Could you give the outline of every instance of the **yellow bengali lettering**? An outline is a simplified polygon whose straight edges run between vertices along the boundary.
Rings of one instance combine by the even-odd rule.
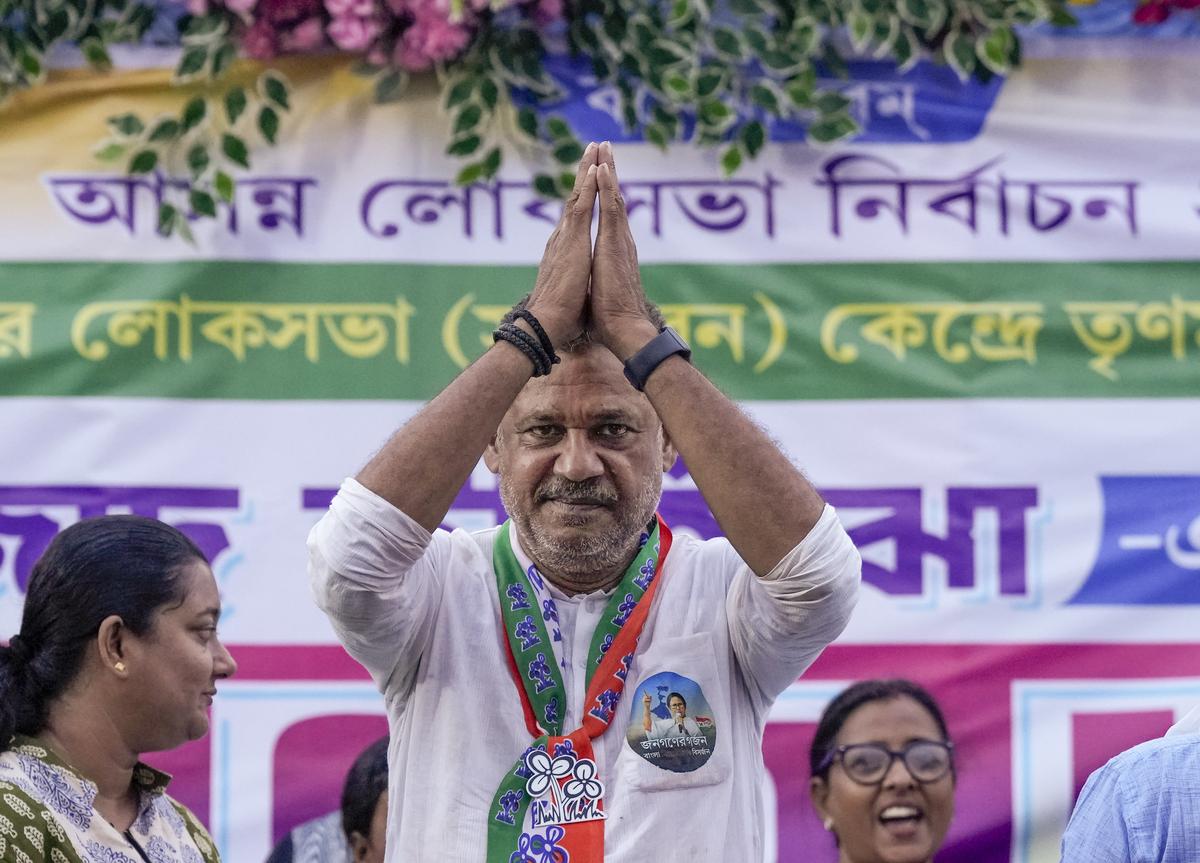
[[[7,358],[15,355],[28,359],[32,352],[32,324],[37,305],[30,303],[0,303],[0,358]]]
[[[1001,302],[984,302],[980,303],[943,303],[935,314],[932,329],[932,342],[938,355],[950,363],[961,363],[974,356],[989,362],[1022,360],[1031,365],[1036,363],[1036,339],[1043,326],[1043,305],[1039,303]],[[952,341],[951,329],[954,323],[965,316],[970,318],[968,342]]]
[[[260,348],[266,343],[266,325],[256,306],[261,304],[228,302],[193,302],[186,296],[181,296],[180,304],[199,320],[199,334],[204,340],[225,348],[240,362],[244,362],[247,347]]]
[[[787,343],[788,331],[786,320],[780,308],[763,292],[757,291],[752,295],[762,308],[768,320],[768,338],[767,349],[754,368],[755,374],[760,374],[776,362],[783,353]]]
[[[1156,340],[1170,340],[1171,354],[1177,361],[1185,360],[1187,354],[1189,326],[1200,320],[1200,301],[1187,301],[1174,294],[1169,302],[1155,302],[1143,304],[1138,310],[1135,320],[1138,333],[1147,339]],[[1200,346],[1200,326],[1193,334],[1192,341]]]
[[[834,307],[825,317],[821,325],[820,342],[827,356],[839,363],[851,363],[859,358],[858,346],[848,342],[839,343],[838,333],[845,322],[858,318],[868,318],[859,328],[859,333],[865,341],[881,346],[902,362],[906,357],[908,349],[921,346],[927,338],[927,327],[920,313],[936,310],[936,306],[894,303],[868,303],[864,304],[844,304]]]
[[[178,301],[115,301],[87,304],[76,313],[71,326],[71,343],[82,357],[96,362],[107,358],[111,346],[135,347],[152,331],[154,357],[166,361],[170,352],[171,320],[175,320],[178,343],[177,356],[186,362],[192,358],[193,338],[224,348],[239,362],[244,362],[249,350],[268,348],[283,351],[302,341],[305,358],[314,363],[320,359],[320,339],[322,330],[341,353],[359,360],[379,355],[394,340],[396,360],[406,364],[410,357],[410,321],[415,309],[401,297],[393,303],[263,303],[195,300],[183,294]],[[99,325],[103,337],[92,331]]]
[[[102,337],[88,337],[92,324],[107,318],[107,325],[102,328],[111,345],[128,348],[139,345],[148,332],[153,332],[153,353],[158,360],[167,360],[169,347],[169,322],[172,315],[179,321],[180,307],[176,302],[149,300],[99,302],[86,304],[74,316],[71,327],[71,342],[79,355],[91,361],[101,361],[109,355],[110,347]],[[181,333],[189,328],[181,320],[179,329]],[[181,344],[181,358],[188,359],[183,353]]]
[[[842,327],[859,318],[858,335],[863,341],[883,348],[899,361],[905,361],[909,351],[930,343],[938,357],[947,362],[957,364],[976,358],[989,362],[1022,361],[1032,365],[1037,359],[1037,337],[1044,325],[1042,304],[1026,302],[944,302],[940,303],[877,303],[845,304],[833,307],[821,323],[820,342],[827,356],[842,364],[855,362],[860,354],[858,346],[840,336]]]
[[[416,310],[402,298],[398,298],[394,304],[319,304],[314,306],[334,344],[346,355],[362,359],[377,355],[385,348],[390,334],[395,335],[395,357],[400,363],[407,364],[410,358],[410,344],[409,321]]]
[[[499,325],[501,320],[512,307],[505,305],[488,304],[472,306],[471,311],[473,316],[486,326],[486,331],[479,334],[479,341],[485,351],[493,344],[492,333]]]
[[[441,335],[443,347],[450,359],[460,368],[465,368],[470,363],[462,348],[459,330],[462,319],[474,300],[474,293],[468,293],[453,304],[443,320]]]
[[[660,307],[665,320],[688,342],[705,349],[716,349],[723,343],[727,344],[733,362],[743,363],[745,350],[744,335],[747,306],[740,304],[703,303],[686,304],[666,304]]]
[[[491,335],[503,317],[511,308],[506,305],[486,304],[474,305],[475,295],[469,292],[453,304],[443,321],[441,334],[443,347],[450,359],[461,368],[465,368],[470,361],[465,352],[460,335],[462,323],[468,312],[478,321],[486,326],[486,330],[477,333],[478,343],[486,351],[493,343]]]
[[[1130,350],[1135,337],[1168,343],[1171,356],[1177,361],[1186,360],[1189,341],[1200,346],[1200,327],[1195,326],[1200,319],[1200,301],[1187,301],[1176,295],[1169,300],[1140,303],[1133,301],[1108,301],[1065,303],[1064,308],[1081,343],[1094,355],[1088,366],[1110,380],[1117,381],[1120,376],[1114,367],[1115,359]]]
[[[1134,336],[1133,316],[1139,311],[1137,302],[1064,302],[1063,307],[1079,340],[1094,356],[1088,363],[1089,367],[1110,380],[1117,380],[1119,376],[1112,366],[1114,359],[1128,351]]]
[[[707,350],[727,350],[731,359],[738,365],[746,361],[746,320],[751,308],[744,304],[724,303],[688,303],[684,304],[665,304],[660,307],[664,320],[696,348]],[[486,351],[494,343],[491,334],[511,307],[503,304],[476,304],[474,293],[468,293],[457,300],[448,311],[442,322],[441,341],[448,357],[462,369],[471,362],[466,351],[470,349],[472,338],[477,338],[480,348]],[[761,372],[778,360],[787,343],[787,325],[781,311],[767,296],[757,291],[754,296],[766,315],[770,327],[766,351],[755,367],[755,372]],[[470,318],[482,325],[473,336],[475,328],[466,323]],[[464,337],[468,345],[464,349]]]

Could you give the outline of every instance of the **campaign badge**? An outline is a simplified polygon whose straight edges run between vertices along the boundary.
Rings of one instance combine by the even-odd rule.
[[[626,737],[628,745],[643,759],[661,769],[678,773],[685,773],[697,770],[709,760],[716,745],[717,729],[712,710],[699,684],[687,677],[671,672],[662,672],[644,679],[634,692]]]

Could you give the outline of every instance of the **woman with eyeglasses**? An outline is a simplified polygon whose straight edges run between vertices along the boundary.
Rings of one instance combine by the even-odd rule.
[[[953,749],[942,712],[928,691],[907,680],[870,680],[854,684],[835,697],[821,717],[810,752],[810,798],[825,828],[834,834],[839,863],[929,863],[944,839],[953,816],[955,779]]]

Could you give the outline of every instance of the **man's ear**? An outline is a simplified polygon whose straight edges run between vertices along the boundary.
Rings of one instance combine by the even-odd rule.
[[[486,466],[493,474],[498,474],[499,470],[500,458],[497,446],[497,433],[492,436],[483,454],[483,459]]]
[[[663,472],[669,471],[674,465],[679,456],[664,427],[662,430],[662,468]]]

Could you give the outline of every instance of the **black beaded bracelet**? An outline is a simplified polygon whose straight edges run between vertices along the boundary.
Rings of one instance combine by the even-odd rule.
[[[533,365],[533,377],[543,376],[549,373],[551,368],[551,362],[537,341],[530,335],[523,330],[511,323],[506,323],[497,328],[492,334],[494,342],[502,340],[514,345],[526,355]]]
[[[534,331],[540,341],[542,349],[549,358],[551,364],[559,363],[560,359],[555,352],[553,344],[548,335],[536,317],[526,308],[516,308],[512,313],[515,318],[519,318],[526,321]]]

